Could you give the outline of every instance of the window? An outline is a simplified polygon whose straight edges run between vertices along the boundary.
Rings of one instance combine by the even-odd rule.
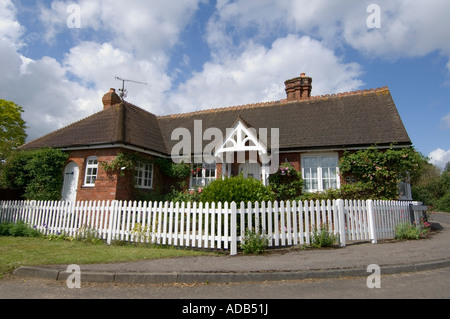
[[[85,181],[84,186],[88,186],[91,187],[95,186],[95,183],[97,179],[98,171],[98,161],[97,157],[89,157],[87,160],[86,168]]]
[[[305,191],[312,192],[323,191],[329,189],[338,189],[340,186],[340,182],[338,164],[338,154],[332,155],[302,156],[302,171]]]
[[[216,164],[208,164],[204,163],[203,165],[195,164],[192,165],[191,176],[191,186],[192,188],[203,187],[207,186],[216,179]]]
[[[135,179],[135,183],[136,187],[144,189],[152,189],[153,187],[153,164],[145,163],[138,162],[136,168]]]

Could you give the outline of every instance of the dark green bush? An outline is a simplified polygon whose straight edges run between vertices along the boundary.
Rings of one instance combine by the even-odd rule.
[[[449,212],[450,214],[450,191],[448,191],[444,196],[437,201],[436,209],[443,212]]]
[[[340,189],[329,189],[323,192],[311,193],[304,193],[300,196],[296,198],[296,200],[307,201],[316,201],[341,199],[356,200],[365,200],[373,198],[373,191],[368,184],[358,182],[354,184],[346,184],[342,185]]]
[[[45,148],[41,149],[28,151],[19,151],[13,152],[4,165],[1,178],[2,182],[6,187],[14,189],[20,189],[25,191],[24,198],[31,200],[59,200],[61,197],[61,191],[63,183],[63,174],[64,166],[68,158],[68,154],[57,149]]]
[[[276,197],[276,200],[281,201],[293,200],[301,194],[303,189],[303,180],[300,172],[296,171],[293,166],[289,163],[283,163],[277,172],[269,177],[270,186]]]
[[[20,221],[16,223],[1,223],[0,226],[0,236],[11,237],[37,237],[42,236],[40,232],[21,221]]]
[[[258,180],[251,178],[246,178],[241,175],[239,176],[216,180],[210,184],[210,185],[203,189],[200,195],[200,201],[204,203],[208,202],[211,203],[226,202],[230,203],[235,202],[238,204],[241,202],[257,202],[270,201],[274,200],[274,195],[270,188],[265,186]]]
[[[12,223],[0,223],[0,236],[10,236],[10,231],[13,225]]]

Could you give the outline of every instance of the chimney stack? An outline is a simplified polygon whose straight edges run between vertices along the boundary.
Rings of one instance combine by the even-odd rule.
[[[121,99],[117,93],[116,93],[114,88],[111,88],[109,92],[105,94],[102,100],[104,106],[104,110],[108,109],[109,108],[114,105],[119,104],[122,102]]]
[[[309,100],[311,96],[312,86],[312,77],[307,77],[305,73],[302,73],[299,77],[289,80],[285,82],[286,87],[287,99],[289,101],[294,101]]]

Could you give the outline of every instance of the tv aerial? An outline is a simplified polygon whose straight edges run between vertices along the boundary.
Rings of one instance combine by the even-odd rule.
[[[115,79],[121,81],[122,81],[122,87],[123,88],[119,89],[120,97],[123,103],[124,100],[127,96],[128,91],[125,88],[125,82],[129,82],[138,84],[147,85],[149,84],[141,82],[140,82],[132,80],[124,79],[116,76]]]

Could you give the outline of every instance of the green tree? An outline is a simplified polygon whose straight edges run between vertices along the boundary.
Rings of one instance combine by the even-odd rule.
[[[22,118],[23,108],[12,102],[0,99],[0,162],[3,162],[7,157],[11,151],[24,144],[27,136],[25,131],[26,129],[25,121]]]
[[[13,151],[7,159],[3,169],[1,178],[6,187],[14,189],[20,189],[24,190],[25,198],[31,200],[60,200],[63,181],[63,172],[64,166],[68,158],[68,154],[57,149],[46,148],[42,149],[27,151]]]

